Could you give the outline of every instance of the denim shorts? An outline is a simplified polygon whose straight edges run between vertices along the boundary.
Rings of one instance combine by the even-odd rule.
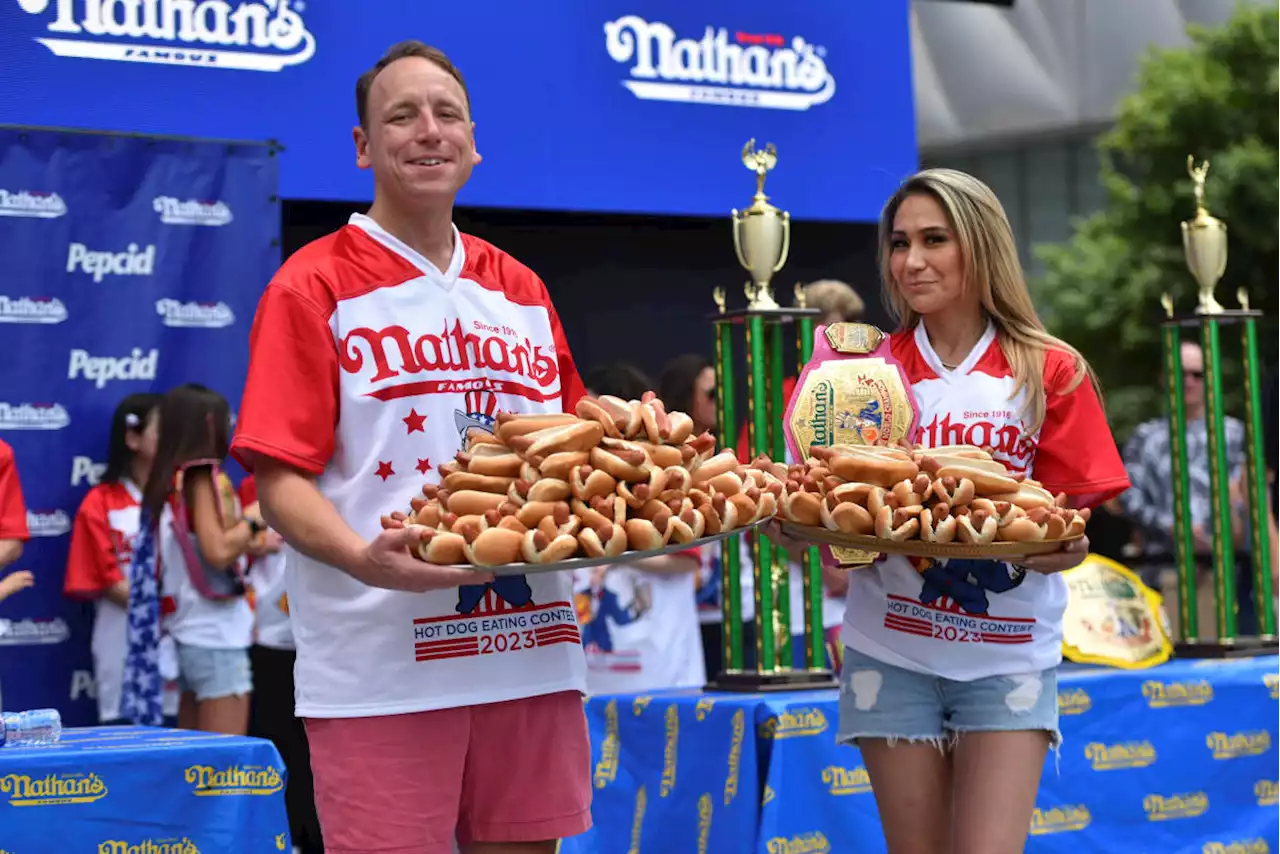
[[[179,672],[179,687],[184,692],[192,692],[199,701],[250,694],[253,689],[248,649],[223,649],[199,647],[176,643]]]
[[[1017,675],[987,677],[965,683],[895,667],[845,647],[840,681],[838,743],[851,744],[859,738],[885,738],[891,743],[897,740],[930,742],[941,748],[946,743],[952,743],[962,732],[1040,730],[1048,732],[1055,750],[1061,743],[1058,717],[1056,669]]]

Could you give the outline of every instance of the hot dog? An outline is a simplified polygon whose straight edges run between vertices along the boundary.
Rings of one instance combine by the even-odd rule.
[[[572,422],[552,426],[505,440],[508,445],[527,459],[535,457],[545,457],[562,452],[587,451],[599,444],[604,435],[604,429],[598,422],[584,421],[574,418]]]
[[[969,479],[973,484],[978,495],[991,496],[996,494],[1013,492],[1018,489],[1018,482],[1009,476],[980,468],[967,463],[956,463],[940,464],[936,459],[927,456],[921,459],[920,467],[938,479],[952,477],[958,482],[963,479]]]
[[[645,453],[637,448],[613,448],[595,447],[588,453],[591,467],[603,470],[618,480],[635,483],[647,480],[651,466]]]
[[[466,542],[462,536],[454,533],[433,530],[429,530],[423,533],[422,541],[417,545],[417,554],[424,560],[431,563],[443,565],[463,564],[467,562],[465,550]]]
[[[628,545],[626,530],[621,526],[617,526],[609,523],[605,523],[593,528],[585,528],[579,532],[578,537],[579,544],[586,555],[593,558],[621,556],[627,549]]]
[[[618,485],[616,479],[604,471],[592,468],[588,465],[579,465],[573,472],[570,480],[571,492],[574,497],[582,501],[590,501],[592,497],[613,494]]]
[[[938,478],[932,481],[929,492],[942,502],[952,506],[965,506],[975,499],[975,487],[973,482],[967,478],[958,479],[950,477]]]
[[[502,452],[497,454],[469,453],[460,452],[456,456],[456,460],[462,470],[477,475],[504,477],[513,478],[519,474],[522,462],[520,456],[502,446]],[[501,447],[495,445],[479,447]]]
[[[555,427],[581,423],[574,415],[565,413],[525,414],[507,413],[497,413],[494,434],[503,443],[511,447],[510,438],[522,436]]]
[[[639,402],[630,402],[611,395],[602,395],[596,401],[614,418],[615,423],[623,438],[634,438],[642,432],[643,425]]]
[[[468,539],[463,548],[465,558],[470,563],[477,566],[497,566],[517,562],[520,558],[524,535],[504,528],[489,528]]]
[[[633,445],[644,451],[655,466],[662,468],[682,465],[683,457],[680,447],[673,445],[666,445],[637,441]]]
[[[473,515],[482,515],[486,510],[499,508],[503,502],[507,501],[508,497],[504,494],[471,490],[465,490],[457,492],[443,491],[437,494],[441,503],[447,510],[460,516]]]
[[[972,545],[985,545],[994,541],[997,534],[997,524],[995,519],[984,511],[978,510],[957,517],[957,527],[960,540],[964,543]]]
[[[565,451],[551,454],[540,460],[538,466],[539,473],[544,477],[568,482],[573,469],[588,462],[589,458],[589,453],[585,451]]]
[[[524,534],[521,543],[521,554],[527,562],[538,564],[552,563],[570,558],[578,552],[578,539],[568,534],[558,536],[549,540],[541,531],[531,530]]]
[[[580,399],[575,407],[575,413],[580,419],[597,422],[603,427],[605,437],[618,438],[623,438],[623,433],[619,428],[618,423],[614,416],[595,399],[588,396]]]
[[[920,538],[926,542],[943,544],[952,542],[957,534],[957,518],[950,515],[948,504],[940,503],[933,507],[922,510],[919,516],[920,522]]]
[[[920,528],[920,522],[917,514],[907,509],[900,508],[896,510],[886,506],[881,508],[875,519],[875,535],[881,539],[891,540],[895,542],[902,542],[915,537]]]
[[[701,486],[717,476],[724,473],[734,471],[738,465],[737,457],[734,452],[726,450],[714,456],[704,460],[692,474],[694,484]]]
[[[662,402],[651,392],[647,392],[644,396],[641,403],[641,415],[644,432],[650,443],[657,445],[666,442],[671,434],[671,425],[669,417]]]
[[[687,441],[692,434],[695,425],[691,417],[684,413],[676,411],[669,413],[670,430],[665,442],[671,445],[681,445]]]
[[[831,473],[848,482],[862,482],[889,488],[902,481],[915,478],[920,470],[915,462],[904,456],[855,453],[831,454],[826,460],[827,466]]]
[[[829,494],[821,506],[821,519],[823,526],[830,530],[847,534],[864,535],[872,534],[874,530],[874,519],[864,506],[850,502],[839,502],[834,495]]]
[[[1052,508],[1056,506],[1053,495],[1041,487],[1031,483],[1024,482],[1020,484],[1014,484],[1012,489],[1000,491],[989,496],[994,500],[1007,501],[1026,510],[1038,508]]]
[[[469,490],[502,494],[506,493],[515,479],[511,477],[501,477],[491,476],[459,471],[446,476],[443,481],[443,487],[452,492],[459,492]]]
[[[571,486],[564,480],[551,477],[544,477],[531,484],[527,493],[527,500],[532,501],[565,501],[571,496]]]

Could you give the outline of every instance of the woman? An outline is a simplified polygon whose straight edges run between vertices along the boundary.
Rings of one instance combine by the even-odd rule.
[[[894,854],[937,852],[1000,854],[1023,851],[1047,750],[1060,744],[1056,697],[1066,585],[1058,573],[1079,564],[1089,551],[1085,538],[1056,553],[1001,563],[990,561],[916,562],[895,556],[849,574],[838,740],[859,745],[872,785],[889,849]],[[1066,492],[1076,507],[1096,506],[1127,488],[1128,481],[1085,360],[1069,345],[1049,335],[1036,314],[1020,268],[1009,221],[993,192],[973,176],[936,168],[911,177],[886,204],[880,221],[879,252],[887,306],[902,324],[890,340],[893,354],[906,370],[920,412],[918,443],[929,446],[963,443],[994,446],[994,456],[1012,471],[1033,477],[1054,493]],[[969,642],[961,631],[907,632],[888,608],[908,601],[936,630],[968,621],[962,598],[984,633],[1005,633],[1009,643]]]

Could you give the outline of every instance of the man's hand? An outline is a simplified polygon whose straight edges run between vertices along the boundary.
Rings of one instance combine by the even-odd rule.
[[[1019,558],[1008,558],[1009,562],[1033,571],[1045,574],[1052,574],[1072,569],[1083,562],[1089,551],[1089,541],[1087,536],[1083,536],[1078,539],[1070,541],[1062,548],[1052,553],[1026,556]]]
[[[35,580],[32,572],[25,570],[17,570],[0,580],[0,601],[19,591],[33,586]]]
[[[401,524],[382,531],[365,549],[360,564],[352,574],[364,583],[375,587],[412,592],[422,592],[491,582],[494,577],[493,573],[484,570],[441,566],[425,562],[411,555],[409,550],[420,542],[428,529],[422,526]]]

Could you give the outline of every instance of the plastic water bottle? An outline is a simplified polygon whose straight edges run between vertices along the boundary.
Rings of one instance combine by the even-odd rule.
[[[59,741],[62,729],[60,714],[56,709],[39,709],[21,712],[7,712],[0,714],[0,747],[10,747],[53,744]]]

